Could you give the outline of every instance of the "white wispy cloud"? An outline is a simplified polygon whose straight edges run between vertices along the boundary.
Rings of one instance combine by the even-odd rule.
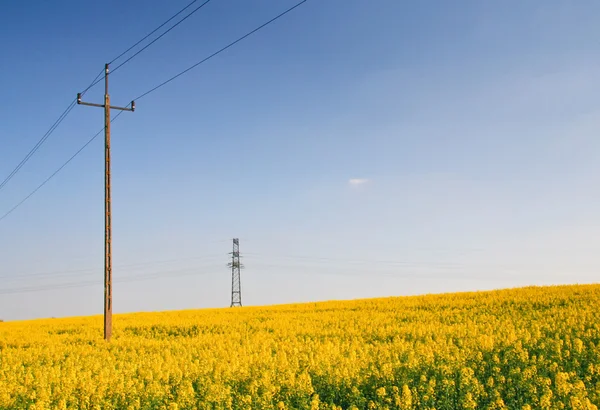
[[[351,178],[353,179],[349,179],[348,184],[354,186],[363,185],[369,182],[369,179],[365,178]]]

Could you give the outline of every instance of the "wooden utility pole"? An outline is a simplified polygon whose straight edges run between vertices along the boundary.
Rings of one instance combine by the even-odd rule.
[[[108,88],[109,64],[105,64],[105,89],[104,104],[98,104],[83,102],[81,100],[81,92],[77,96],[77,103],[83,105],[98,107],[104,107],[105,137],[105,247],[104,270],[104,340],[109,341],[112,335],[112,251],[111,194],[111,163],[110,140],[110,126],[111,122],[110,115],[110,110],[113,109],[124,111],[135,111],[135,105],[133,100],[130,107],[119,107],[110,105],[110,98]]]

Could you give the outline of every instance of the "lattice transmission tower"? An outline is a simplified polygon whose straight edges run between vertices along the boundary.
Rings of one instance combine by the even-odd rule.
[[[231,270],[232,278],[231,303],[230,307],[238,306],[242,307],[241,286],[241,271],[244,267],[241,262],[241,258],[239,248],[239,239],[234,237],[233,242],[233,249],[231,253],[232,259],[228,266]]]

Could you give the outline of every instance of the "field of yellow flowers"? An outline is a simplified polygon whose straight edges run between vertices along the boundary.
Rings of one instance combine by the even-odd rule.
[[[276,306],[116,315],[114,338],[109,344],[102,340],[102,316],[0,323],[0,409],[353,409],[596,409],[600,402],[600,284],[552,287],[534,287],[498,291]]]

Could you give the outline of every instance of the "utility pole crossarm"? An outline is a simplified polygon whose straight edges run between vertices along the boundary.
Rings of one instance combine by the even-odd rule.
[[[133,112],[135,109],[135,102],[131,101],[131,107],[119,107],[110,105],[110,98],[108,90],[108,86],[109,64],[105,64],[105,87],[104,104],[98,104],[85,102],[81,101],[81,93],[77,93],[77,104],[90,106],[104,108],[105,156],[105,222],[104,285],[104,340],[109,341],[112,335],[112,213],[111,209],[112,205],[111,194],[111,156],[110,133],[110,109]]]
[[[81,93],[77,93],[77,104],[81,105],[97,107],[103,108],[106,106],[103,104],[90,103],[81,101]],[[135,110],[135,102],[131,101],[130,107],[122,107],[110,105],[110,109],[114,109],[124,111],[129,111],[134,112]]]

